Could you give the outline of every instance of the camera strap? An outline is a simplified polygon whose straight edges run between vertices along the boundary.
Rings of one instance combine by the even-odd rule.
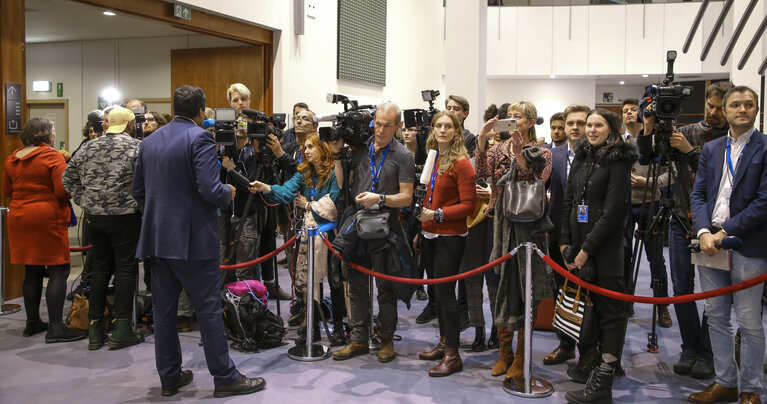
[[[369,156],[371,173],[372,181],[371,192],[376,193],[379,180],[383,165],[388,152],[394,140],[392,140],[387,146],[384,150],[381,161],[376,168],[375,161],[375,156],[374,147],[375,141],[371,142],[369,149]]]

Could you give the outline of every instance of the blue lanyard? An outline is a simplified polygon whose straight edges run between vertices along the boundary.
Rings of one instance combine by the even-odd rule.
[[[376,169],[375,163],[374,148],[374,142],[371,143],[369,150],[369,156],[371,173],[372,181],[371,191],[375,193],[377,192],[377,187],[384,162],[389,149],[393,141],[387,145],[387,146],[383,153],[382,158]]]
[[[439,153],[438,151],[435,159],[435,163],[432,169],[431,179],[430,184],[429,207],[433,206],[432,205],[433,196],[434,192],[434,187],[438,173],[438,169],[437,165],[439,157]]]
[[[316,189],[314,185],[310,190],[310,195],[311,201],[314,201],[314,197],[316,192]],[[316,175],[313,175],[314,184],[318,183],[317,182],[317,180]]]
[[[302,154],[300,150],[297,152],[299,153],[298,158],[298,163],[301,163],[302,161]]]
[[[729,172],[731,177],[731,181],[734,181],[734,170],[731,158],[731,153],[730,138],[731,137],[727,136],[726,143],[726,156]],[[748,142],[744,147],[741,152],[741,156],[742,156],[746,149],[748,145]]]

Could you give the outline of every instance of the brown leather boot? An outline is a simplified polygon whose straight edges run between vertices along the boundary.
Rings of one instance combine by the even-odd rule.
[[[493,367],[491,371],[491,376],[499,376],[505,374],[512,364],[514,353],[512,348],[513,332],[506,327],[496,326],[499,343],[499,356],[497,362]]]
[[[462,361],[456,346],[455,348],[445,347],[444,356],[439,364],[433,368],[429,370],[428,375],[434,377],[442,377],[451,375],[462,370]]]
[[[396,354],[394,350],[393,341],[392,337],[380,337],[380,347],[377,355],[378,361],[384,363],[392,361],[395,358]]]
[[[363,354],[367,354],[369,350],[368,342],[358,342],[352,341],[343,348],[337,351],[332,354],[333,359],[338,360],[344,360],[349,359],[355,356]]]
[[[445,354],[445,349],[446,337],[441,337],[438,343],[431,351],[421,352],[419,354],[419,359],[424,360],[435,360],[442,359]]]
[[[524,338],[524,329],[517,329],[517,347],[512,364],[506,373],[505,378],[507,380],[511,380],[516,386],[517,391],[522,391],[524,380]]]

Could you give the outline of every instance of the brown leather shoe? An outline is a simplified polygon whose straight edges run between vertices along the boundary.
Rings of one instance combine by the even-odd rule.
[[[691,394],[688,398],[689,401],[695,403],[704,403],[727,402],[738,402],[738,388],[728,388],[723,386],[716,382],[714,382],[705,390],[701,392]]]
[[[672,325],[672,320],[670,314],[668,310],[668,306],[658,306],[657,311],[657,324],[662,327],[666,328],[670,328]]]
[[[438,343],[431,351],[421,352],[419,354],[419,359],[424,360],[435,360],[442,359],[445,354],[445,349],[446,337],[441,337]]]
[[[544,365],[554,365],[562,363],[570,359],[575,359],[575,350],[568,350],[558,347],[556,349],[544,357],[543,362]]]
[[[454,373],[462,371],[462,361],[457,348],[453,348],[445,347],[444,356],[439,364],[433,368],[429,370],[428,375],[434,377],[441,377],[448,376]]]
[[[759,396],[757,394],[749,392],[742,392],[739,396],[739,403],[742,404],[761,404],[761,400]]]
[[[380,337],[380,347],[377,355],[379,362],[385,363],[391,361],[395,358],[396,354],[394,350],[393,343],[393,339],[390,337]]]
[[[369,347],[367,342],[356,342],[352,341],[343,348],[337,351],[332,354],[334,360],[344,360],[349,359],[356,356],[369,353]]]

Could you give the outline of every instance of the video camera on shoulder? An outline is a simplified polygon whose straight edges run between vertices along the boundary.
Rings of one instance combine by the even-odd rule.
[[[240,112],[246,116],[252,118],[254,122],[239,121],[238,125],[238,129],[245,129],[249,139],[254,140],[264,141],[270,133],[281,140],[286,126],[286,113],[276,113],[270,116],[260,111],[245,108]]]
[[[354,147],[362,147],[365,143],[373,134],[371,123],[374,118],[375,111],[375,107],[371,105],[365,105],[359,106],[357,101],[340,94],[328,94],[327,101],[331,103],[336,103],[340,102],[344,104],[344,112],[314,117],[314,122],[333,121],[332,126],[328,127],[322,127],[318,130],[321,142],[332,142],[342,138],[347,145]]]
[[[207,129],[214,128],[216,144],[220,146],[234,146],[236,143],[235,131],[237,123],[236,118],[237,114],[235,108],[215,108],[215,119],[208,119],[203,121],[202,127]]]
[[[135,118],[136,126],[134,134],[134,138],[143,139],[143,124],[146,120],[145,115],[145,107],[140,105],[131,109],[134,114]]]
[[[423,137],[427,136],[431,128],[430,126],[434,116],[439,112],[434,106],[434,102],[441,93],[437,90],[423,90],[421,92],[422,100],[429,103],[429,109],[408,109],[403,111],[404,127],[409,128],[416,127],[418,131],[418,136]]]
[[[674,77],[673,66],[678,53],[671,49],[667,54],[667,71],[665,80],[661,83],[648,87],[639,106],[645,117],[655,117],[656,128],[654,132],[655,148],[652,154],[651,158],[659,157],[668,161],[674,160],[676,156],[670,144],[670,138],[673,131],[673,124],[681,115],[682,111],[681,100],[690,98],[692,94],[692,87],[674,83]]]

